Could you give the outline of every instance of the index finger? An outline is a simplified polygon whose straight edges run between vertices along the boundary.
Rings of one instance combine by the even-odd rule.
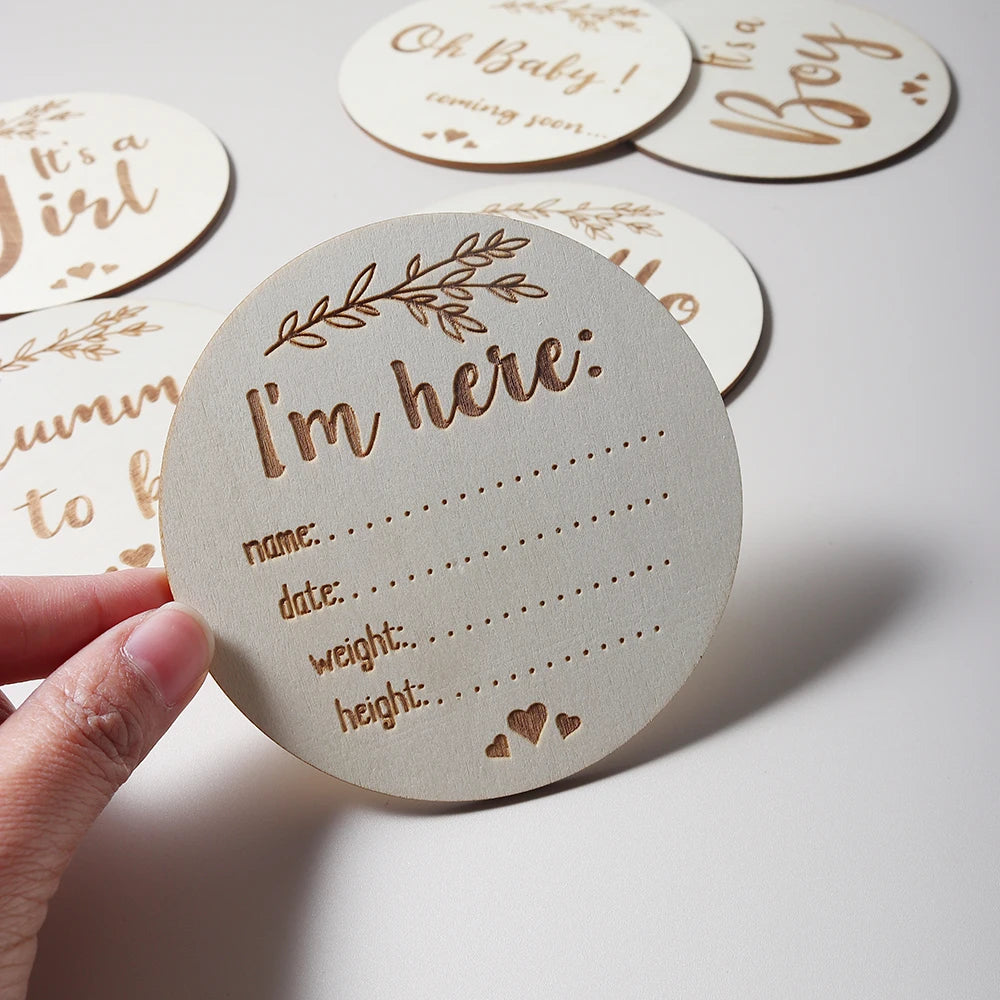
[[[163,569],[136,569],[89,576],[33,577],[0,576],[0,685],[44,677],[88,643],[121,621],[170,601],[171,595]]]

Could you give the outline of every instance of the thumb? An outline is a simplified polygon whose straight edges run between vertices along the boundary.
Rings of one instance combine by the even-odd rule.
[[[21,945],[34,952],[34,938],[45,915],[46,905],[80,840],[120,786],[168,728],[202,682],[212,656],[213,638],[200,616],[180,604],[172,603],[119,624],[100,636],[54,671],[0,728],[0,898],[5,901],[0,926],[0,955],[8,956]]]

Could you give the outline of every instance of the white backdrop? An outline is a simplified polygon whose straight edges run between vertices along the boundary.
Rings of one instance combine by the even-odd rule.
[[[68,873],[41,940],[33,998],[308,1000],[335,997],[482,997],[995,998],[1000,970],[1000,779],[998,775],[998,460],[993,371],[1000,363],[994,302],[997,222],[995,62],[1000,16],[988,1],[878,0],[878,8],[935,43],[956,78],[956,112],[920,153],[877,171],[835,181],[781,184],[732,181],[675,169],[625,147],[563,175],[650,193],[701,217],[730,237],[758,271],[771,316],[758,360],[729,402],[746,487],[744,547],[732,599],[717,636],[691,681],[647,730],[607,760],[560,787],[480,807],[429,807],[378,798],[312,771],[260,736],[210,684],[101,819]],[[124,91],[176,105],[214,128],[230,151],[237,180],[231,209],[205,244],[145,287],[151,295],[229,311],[254,285],[299,252],[336,233],[504,178],[425,164],[388,151],[355,128],[338,103],[335,81],[346,46],[395,2],[270,4],[191,0],[158,3],[52,0],[6,9],[0,99],[82,89]]]

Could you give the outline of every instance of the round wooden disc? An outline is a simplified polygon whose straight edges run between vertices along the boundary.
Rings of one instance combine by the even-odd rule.
[[[789,0],[762,0],[751,10],[733,0],[705,4],[696,0],[677,0],[667,8],[692,38],[696,62],[685,91],[663,120],[634,140],[639,149],[671,162],[715,173],[754,178],[802,178],[838,174],[875,164],[911,147],[938,123],[948,106],[951,89],[948,69],[928,44],[900,25],[870,11],[835,0],[813,0],[808,5]]]
[[[162,564],[157,519],[160,462],[168,428],[185,379],[224,315],[210,309],[170,302],[130,297],[68,304],[10,319],[0,325],[0,378],[3,402],[0,436],[0,533],[4,572],[20,574],[78,574]]]
[[[670,205],[632,191],[592,184],[556,180],[485,188],[451,197],[430,207],[431,211],[486,212],[517,220],[529,221],[567,235],[611,258],[661,300],[698,348],[724,395],[737,381],[756,350],[763,324],[763,301],[758,281],[746,259],[726,238],[702,221]]]
[[[691,68],[691,48],[681,29],[657,8],[640,0],[624,6],[535,2],[531,0],[425,0],[404,8],[374,25],[351,47],[340,70],[339,87],[345,109],[364,130],[395,149],[420,158],[453,165],[515,165],[570,159],[615,143],[639,130],[665,110],[683,87]]]
[[[332,774],[380,792],[429,799],[476,799],[515,793],[567,776],[616,748],[650,720],[682,684],[705,648],[725,605],[734,573],[741,527],[741,488],[734,440],[717,387],[694,346],[660,303],[620,268],[576,242],[536,226],[483,215],[434,214],[391,220],[346,234],[303,254],[261,284],[226,320],[194,369],[177,409],[165,452],[161,509],[164,556],[175,596],[202,611],[219,639],[212,673],[244,714],[289,751]]]
[[[171,107],[145,99],[116,94],[70,93],[0,103],[0,148],[3,158],[0,195],[0,316],[106,295],[158,269],[191,245],[213,221],[225,199],[230,177],[229,160],[221,143],[202,123]]]

